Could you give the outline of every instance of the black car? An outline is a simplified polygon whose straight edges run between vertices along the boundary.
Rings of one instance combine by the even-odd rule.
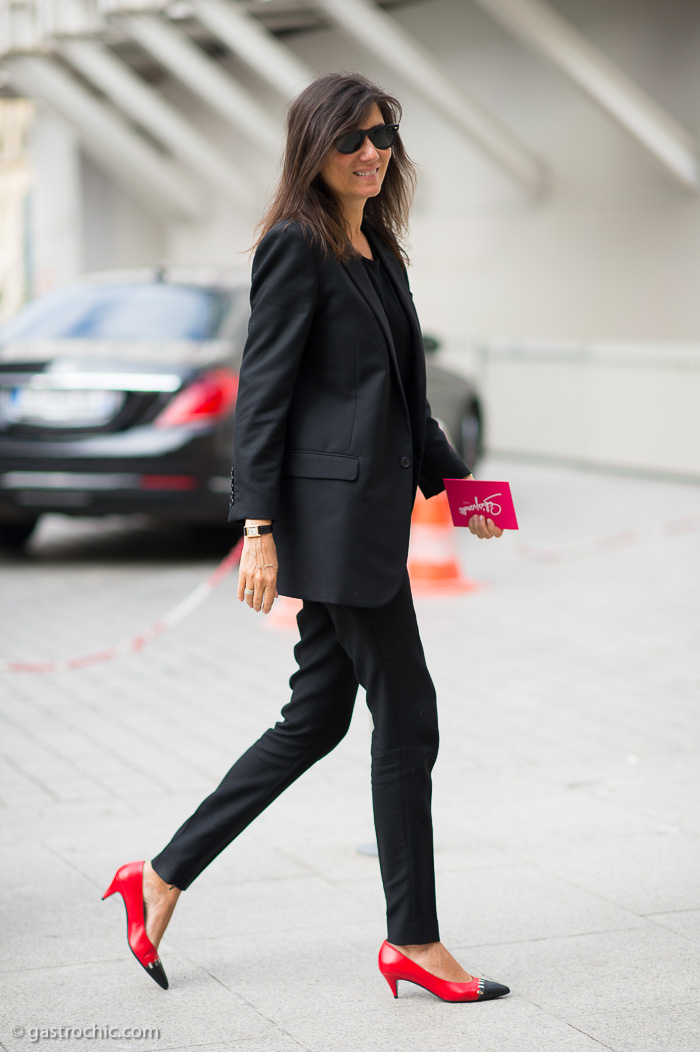
[[[233,421],[240,363],[247,328],[249,286],[248,275],[215,274],[163,268],[96,275],[36,298],[0,330],[0,545],[18,548],[28,539],[42,512],[75,515],[140,513],[179,521],[224,526],[229,502]],[[433,411],[468,464],[474,465],[480,451],[482,414],[478,398],[468,381],[438,366],[428,357],[428,389]],[[436,341],[426,339],[426,350],[436,350]]]

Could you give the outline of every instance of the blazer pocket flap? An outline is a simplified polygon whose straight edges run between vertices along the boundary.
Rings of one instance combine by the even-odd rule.
[[[284,474],[294,476],[312,478],[336,479],[351,481],[357,477],[359,470],[359,459],[353,456],[313,451],[293,450],[288,453],[285,461]]]

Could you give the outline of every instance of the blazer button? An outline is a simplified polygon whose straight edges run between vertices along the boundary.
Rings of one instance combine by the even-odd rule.
[[[409,468],[412,462],[410,457],[402,457],[400,460],[400,466],[403,468]]]

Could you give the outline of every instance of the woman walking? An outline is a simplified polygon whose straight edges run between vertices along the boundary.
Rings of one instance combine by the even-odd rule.
[[[234,838],[301,774],[340,743],[349,726],[359,684],[365,688],[372,719],[372,795],[381,874],[386,897],[388,932],[379,954],[379,967],[396,997],[398,979],[413,981],[447,1001],[475,1001],[503,996],[508,987],[470,976],[440,942],[436,908],[431,809],[431,773],[438,750],[436,699],[418,631],[406,567],[411,513],[418,485],[427,498],[443,490],[443,477],[470,477],[469,469],[448,443],[427,404],[424,352],[399,238],[405,232],[415,173],[398,134],[399,102],[359,75],[324,75],[305,88],[290,107],[282,175],[273,203],[263,221],[253,266],[249,331],[242,363],[236,414],[230,521],[244,523],[245,537],[239,572],[238,599],[268,614],[278,593],[302,599],[291,696],[280,721],[239,758],[218,786],[151,862],[122,865],[105,896],[120,891],[126,904],[129,944],[137,959],[163,988],[168,983],[156,950],[179,896]],[[471,531],[482,539],[501,535],[491,520],[471,518]]]

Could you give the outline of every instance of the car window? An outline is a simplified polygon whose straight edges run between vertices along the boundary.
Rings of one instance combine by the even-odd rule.
[[[224,311],[224,296],[215,290],[184,285],[155,283],[78,285],[55,290],[33,301],[22,310],[0,330],[0,342],[51,339],[127,340],[207,340],[215,337]]]

